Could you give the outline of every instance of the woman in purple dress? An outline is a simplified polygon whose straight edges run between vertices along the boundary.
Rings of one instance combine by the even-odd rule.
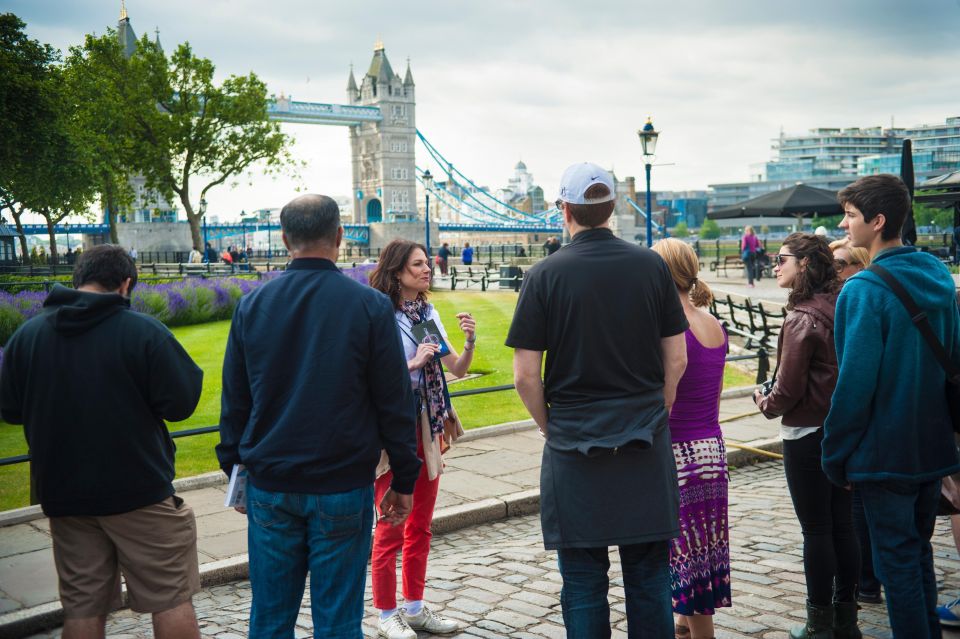
[[[714,637],[713,616],[717,608],[732,606],[728,533],[728,473],[723,439],[719,424],[719,404],[727,347],[727,336],[719,322],[704,309],[714,298],[706,284],[698,279],[699,263],[694,251],[684,242],[666,238],[652,247],[666,262],[672,274],[690,328],[686,332],[688,366],[678,385],[676,399],[670,414],[670,428],[678,474],[680,499],[680,536],[671,542],[670,565],[673,609],[678,616],[676,632],[678,638],[705,639]]]

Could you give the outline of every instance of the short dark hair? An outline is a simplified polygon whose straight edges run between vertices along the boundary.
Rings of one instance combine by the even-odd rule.
[[[340,226],[340,216],[338,204],[329,196],[314,194],[308,194],[296,198],[284,206],[280,214],[281,228],[292,247],[301,248],[320,243],[334,246],[338,230]]]
[[[585,227],[595,227],[604,223],[613,212],[616,204],[615,200],[594,204],[577,204],[567,203],[568,210],[578,225]],[[594,183],[584,193],[584,198],[591,199],[606,197],[610,195],[610,189],[603,183]]]
[[[902,228],[911,208],[911,200],[909,190],[900,177],[890,174],[881,174],[862,177],[838,192],[838,199],[841,205],[851,204],[859,210],[867,223],[882,213],[885,218],[885,224],[881,234],[882,240],[890,240],[900,237]]]
[[[122,246],[110,244],[101,244],[93,247],[80,253],[73,271],[73,284],[75,288],[94,283],[109,291],[116,291],[127,278],[131,280],[129,290],[132,291],[137,281],[137,270],[133,259]]]

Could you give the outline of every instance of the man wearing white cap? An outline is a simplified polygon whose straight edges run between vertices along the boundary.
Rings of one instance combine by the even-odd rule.
[[[514,349],[515,388],[546,439],[541,469],[541,521],[546,549],[556,549],[563,583],[560,602],[569,639],[610,637],[608,590],[608,546],[619,546],[630,637],[664,637],[673,635],[668,542],[679,533],[677,480],[667,419],[686,360],[684,332],[688,326],[668,267],[656,253],[614,237],[608,225],[617,198],[611,175],[595,164],[583,163],[570,166],[562,176],[558,203],[572,242],[527,271],[506,344]],[[543,352],[547,353],[544,380],[540,375]]]

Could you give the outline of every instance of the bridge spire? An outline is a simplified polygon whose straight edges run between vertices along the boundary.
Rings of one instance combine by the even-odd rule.
[[[125,4],[125,0],[121,0],[121,8],[120,13],[119,20],[124,20],[128,19],[128,15],[127,10]]]
[[[408,56],[407,61],[407,66],[406,71],[405,78],[403,82],[404,86],[414,86],[414,81],[412,75],[410,64],[410,59]]]
[[[381,51],[385,50],[384,44],[380,35],[379,36],[379,33],[376,41],[374,45],[374,52]]]

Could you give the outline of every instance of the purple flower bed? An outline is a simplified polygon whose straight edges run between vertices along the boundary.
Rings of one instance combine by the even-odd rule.
[[[131,303],[133,310],[150,315],[169,326],[180,326],[229,319],[239,299],[265,282],[282,275],[283,271],[273,271],[263,275],[261,280],[236,277],[213,279],[188,279],[167,283],[138,285],[133,292]],[[0,345],[4,344],[21,324],[39,313],[47,296],[45,292],[26,291],[15,294],[0,291]],[[352,268],[343,269],[344,274],[366,285],[374,265],[365,264]]]

